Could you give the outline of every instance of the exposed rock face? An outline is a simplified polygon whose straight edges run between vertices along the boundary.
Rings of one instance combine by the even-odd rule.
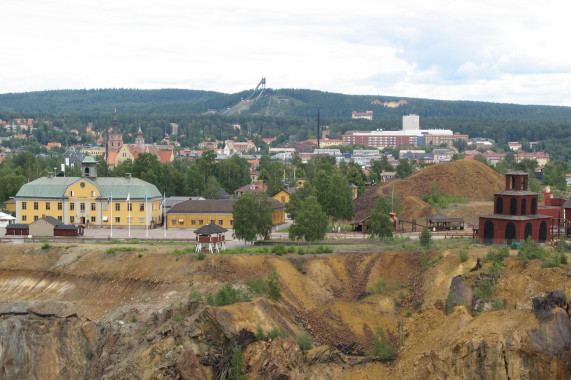
[[[540,322],[539,327],[531,331],[521,330],[516,330],[504,337],[500,336],[490,339],[484,339],[476,333],[470,341],[457,341],[450,348],[430,353],[429,373],[436,378],[519,380],[520,379],[566,379],[571,378],[571,322],[570,317],[562,307],[568,307],[563,292],[552,292],[545,298],[537,297],[533,299],[534,310]]]

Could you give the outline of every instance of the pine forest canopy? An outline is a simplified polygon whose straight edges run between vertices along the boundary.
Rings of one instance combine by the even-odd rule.
[[[90,90],[60,90],[20,93],[0,94],[0,119],[8,121],[18,118],[33,118],[40,122],[34,136],[39,144],[45,145],[48,141],[67,143],[65,133],[71,129],[79,130],[84,144],[92,142],[85,132],[85,126],[92,121],[95,131],[106,131],[110,126],[115,108],[125,137],[125,142],[129,143],[141,125],[146,142],[158,142],[171,131],[170,122],[179,124],[178,141],[184,146],[192,147],[206,139],[251,138],[256,135],[263,137],[278,137],[277,143],[302,140],[316,136],[317,109],[320,109],[321,125],[330,128],[330,138],[339,138],[346,130],[397,130],[402,128],[402,116],[413,113],[419,115],[422,129],[448,129],[475,137],[491,138],[502,144],[512,141],[541,141],[542,147],[559,160],[571,161],[570,145],[571,107],[508,104],[470,101],[452,101],[372,95],[349,95],[302,89],[267,89],[254,104],[240,101],[247,98],[251,91],[229,94],[207,91],[172,89],[150,90],[124,89],[94,89]],[[373,111],[373,120],[351,119],[352,111]],[[372,104],[382,102],[406,100],[406,104],[396,108],[385,107],[381,104]],[[236,133],[233,124],[240,124],[241,130]]]

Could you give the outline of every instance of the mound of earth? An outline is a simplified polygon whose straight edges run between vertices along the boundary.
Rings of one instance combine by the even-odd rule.
[[[402,207],[400,214],[400,218],[406,220],[410,221],[415,220],[420,223],[423,223],[423,219],[429,216],[436,214],[437,210],[419,198],[415,196],[407,196],[401,201]]]
[[[505,188],[505,180],[501,175],[479,161],[463,159],[450,162],[429,166],[403,179],[395,180],[385,184],[373,187],[360,197],[355,200],[355,216],[353,220],[359,222],[370,216],[370,211],[374,206],[379,195],[390,196],[398,196],[402,201],[408,197],[415,197],[420,198],[424,195],[432,193],[432,185],[434,181],[438,184],[440,194],[463,197],[469,200],[481,200],[486,199]],[[423,209],[428,205],[424,204]]]

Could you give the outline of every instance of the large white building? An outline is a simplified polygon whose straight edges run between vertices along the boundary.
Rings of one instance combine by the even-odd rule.
[[[403,120],[402,122],[403,130],[420,130],[419,115],[411,114],[407,115],[403,115]]]

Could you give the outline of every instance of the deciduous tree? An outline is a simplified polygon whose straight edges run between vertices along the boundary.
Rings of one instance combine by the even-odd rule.
[[[265,192],[258,192],[246,191],[234,204],[233,208],[234,230],[234,234],[235,238],[252,242],[258,238],[269,239],[271,232],[272,224],[271,203]]]

